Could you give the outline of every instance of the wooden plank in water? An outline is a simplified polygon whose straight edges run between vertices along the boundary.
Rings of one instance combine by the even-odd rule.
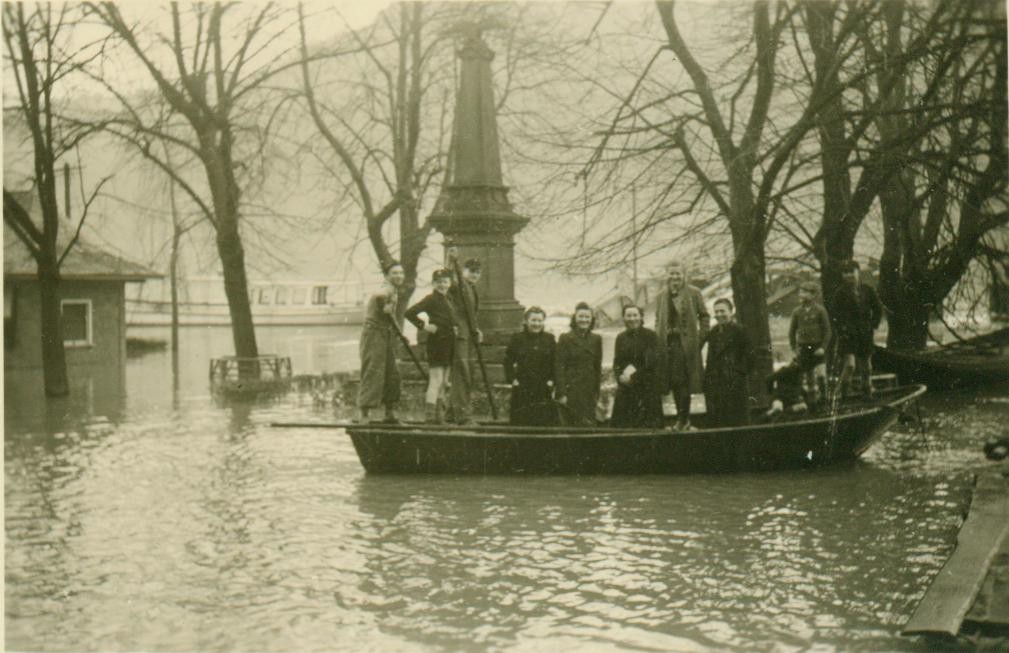
[[[1005,537],[1000,549],[993,561],[976,600],[966,616],[965,621],[982,626],[996,626],[1002,628],[1009,628],[1009,537]]]
[[[1009,533],[1009,482],[1000,472],[983,474],[978,480],[968,516],[960,530],[954,552],[932,582],[914,613],[901,632],[905,635],[930,634],[956,636],[966,615],[974,603],[992,562]]]

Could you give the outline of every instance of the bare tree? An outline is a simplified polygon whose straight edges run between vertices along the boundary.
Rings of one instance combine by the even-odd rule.
[[[960,5],[971,10],[962,16],[957,33],[945,35],[940,46],[953,50],[951,63],[934,101],[923,101],[931,71],[941,69],[942,51],[924,59],[915,75],[902,75],[897,81],[896,112],[881,115],[877,123],[881,139],[892,141],[908,130],[909,110],[934,126],[904,157],[892,182],[879,195],[884,228],[883,250],[880,261],[880,292],[888,311],[888,347],[896,349],[921,349],[927,345],[929,318],[940,313],[948,295],[967,272],[972,261],[991,249],[984,243],[987,233],[1009,224],[1009,203],[1006,199],[1009,164],[1006,142],[1007,119],[1006,19],[992,2],[970,2]],[[900,47],[899,34],[917,21],[903,2],[892,2],[887,18],[887,53],[876,51],[869,40],[865,46],[870,56],[892,58],[893,50]]]
[[[250,306],[242,232],[250,187],[261,184],[266,174],[263,153],[291,95],[269,85],[279,74],[298,65],[283,38],[293,26],[286,11],[270,3],[252,7],[218,3],[193,5],[182,10],[178,3],[170,3],[171,32],[148,36],[140,26],[128,23],[115,3],[87,4],[88,10],[118,38],[154,84],[156,98],[126,93],[99,74],[94,76],[118,102],[119,115],[102,120],[103,129],[127,142],[172,179],[214,229],[230,313],[235,352],[239,357],[255,357],[258,353]],[[201,171],[198,175],[192,167],[174,166],[162,151],[180,151],[179,160],[194,160]]]
[[[60,119],[61,91],[65,92],[67,81],[102,52],[102,42],[85,43],[73,42],[73,32],[80,19],[79,9],[71,5],[3,3],[3,30],[7,55],[5,64],[15,82],[18,103],[9,112],[5,106],[4,118],[23,125],[29,135],[33,161],[33,192],[39,203],[42,224],[36,224],[30,214],[30,204],[24,205],[17,195],[4,187],[4,221],[36,260],[40,296],[43,369],[46,396],[65,396],[69,391],[62,331],[59,287],[61,265],[76,244],[94,198],[108,178],[101,179],[85,198],[82,170],[79,176],[82,205],[81,215],[70,239],[61,238],[61,217],[70,218],[69,167],[67,161],[78,145],[94,128],[88,125],[71,125]],[[58,204],[58,169],[64,161],[64,179],[67,186],[66,200],[61,210]]]
[[[758,389],[757,377],[763,378],[771,369],[771,352],[766,301],[764,249],[773,190],[796,147],[812,124],[811,111],[799,108],[791,125],[775,125],[769,118],[776,85],[776,67],[780,36],[793,10],[782,4],[772,9],[767,1],[755,2],[749,12],[748,46],[753,46],[745,65],[718,70],[725,79],[715,79],[701,63],[679,28],[675,2],[660,1],[656,4],[666,40],[622,102],[586,170],[590,170],[601,162],[611,137],[632,135],[646,140],[627,153],[621,152],[613,158],[616,165],[624,165],[629,156],[678,155],[673,171],[664,165],[666,177],[673,176],[663,195],[678,194],[686,212],[695,212],[704,204],[714,205],[713,213],[724,219],[733,245],[731,283],[740,321],[753,343],[757,363],[753,388]],[[651,69],[665,50],[670,50],[689,80],[686,90],[673,89],[652,102],[634,98]],[[770,143],[764,134],[770,129]]]
[[[896,348],[919,348],[925,346],[929,318],[966,271],[986,232],[1006,223],[1005,205],[993,211],[989,201],[1004,194],[1006,180],[1005,123],[1004,18],[992,17],[992,2],[939,2],[924,7],[897,1],[880,4],[803,2],[805,26],[814,60],[809,84],[834,88],[819,120],[820,174],[811,178],[822,190],[822,218],[808,245],[820,264],[827,307],[840,281],[841,264],[854,255],[856,234],[877,210],[883,219],[880,289],[889,314],[888,342]]]

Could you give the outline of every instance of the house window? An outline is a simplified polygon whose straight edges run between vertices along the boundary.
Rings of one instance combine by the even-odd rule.
[[[292,304],[297,305],[303,305],[306,303],[308,295],[306,287],[297,286],[292,289]]]
[[[259,294],[259,305],[269,305],[271,302],[271,287],[265,287],[260,289]]]
[[[85,299],[61,300],[62,327],[64,346],[89,346],[93,345],[92,336],[92,307],[91,300]]]
[[[327,296],[328,286],[314,286],[312,290],[312,304],[317,305],[323,305],[327,303]]]
[[[276,305],[286,305],[288,298],[288,288],[283,286],[279,286],[276,290]]]

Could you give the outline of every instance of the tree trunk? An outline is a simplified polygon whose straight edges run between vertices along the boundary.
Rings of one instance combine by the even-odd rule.
[[[171,358],[173,378],[173,387],[178,390],[179,376],[179,321],[177,277],[178,271],[178,250],[182,233],[175,218],[174,196],[172,203],[173,217],[173,233],[170,257],[169,276],[170,285],[171,317],[170,335],[171,341]]]
[[[887,345],[888,349],[899,350],[918,351],[923,349],[927,346],[929,313],[921,298],[910,296],[896,306],[894,310],[887,313],[887,322],[888,326]]]
[[[211,130],[199,134],[202,149],[207,153],[202,157],[214,205],[216,241],[224,279],[225,292],[229,307],[235,352],[238,358],[254,358],[258,356],[258,351],[251,311],[243,248],[239,230],[239,189],[234,177],[234,169],[231,158],[231,139],[228,129],[221,129],[215,141],[215,132]],[[240,376],[259,374],[255,366],[240,366]]]
[[[218,252],[222,265],[225,289],[231,320],[232,332],[236,356],[244,358],[255,358],[258,354],[255,332],[251,312],[247,280],[244,261],[244,252],[236,224],[230,222],[218,226],[216,239]]]
[[[738,321],[745,331],[750,342],[752,354],[752,366],[749,378],[749,395],[757,399],[756,404],[765,405],[767,397],[765,379],[773,369],[773,361],[766,300],[765,265],[762,255],[751,251],[739,256],[732,267],[731,280]]]
[[[52,267],[39,265],[38,277],[40,296],[41,338],[44,384],[45,394],[50,397],[61,397],[69,394],[69,389],[62,330],[58,272],[54,263]]]

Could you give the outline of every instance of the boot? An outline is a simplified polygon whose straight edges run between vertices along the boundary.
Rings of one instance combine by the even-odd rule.
[[[454,410],[454,423],[460,425],[471,425],[475,423],[469,414],[469,411],[456,407]]]
[[[425,403],[425,423],[430,424],[439,424],[441,420],[440,412],[436,403]]]
[[[385,415],[382,423],[391,424],[399,424],[400,422],[396,416],[395,411],[395,407],[391,405],[385,405]]]

